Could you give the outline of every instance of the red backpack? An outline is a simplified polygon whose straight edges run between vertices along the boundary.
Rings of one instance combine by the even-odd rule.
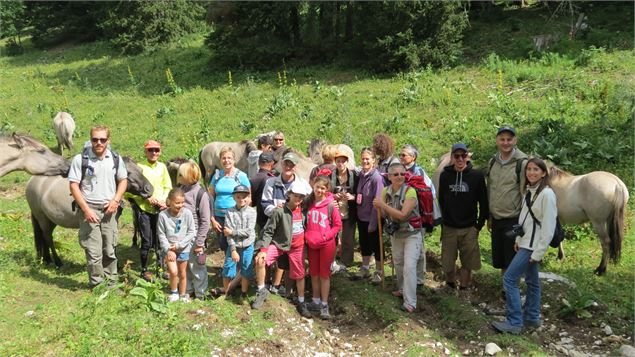
[[[405,176],[405,180],[407,184],[408,188],[414,188],[417,194],[418,216],[412,217],[409,219],[409,223],[413,228],[418,229],[424,227],[427,231],[433,228],[435,224],[434,219],[434,201],[431,187],[425,183],[423,176],[413,175],[408,172]],[[400,191],[400,200],[402,205],[405,198],[405,192],[408,189]]]

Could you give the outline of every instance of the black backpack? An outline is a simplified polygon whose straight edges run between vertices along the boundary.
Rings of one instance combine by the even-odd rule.
[[[82,160],[81,163],[81,172],[80,185],[83,180],[85,176],[86,172],[89,167],[89,157],[91,148],[90,144],[84,146],[81,155]],[[111,151],[113,158],[113,168],[115,171],[115,182],[118,172],[120,158],[120,155],[114,151],[108,145],[107,149]]]

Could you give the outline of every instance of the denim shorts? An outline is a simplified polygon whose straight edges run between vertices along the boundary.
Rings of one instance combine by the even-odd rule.
[[[188,261],[190,253],[188,252],[184,252],[182,251],[177,254],[176,260],[177,262]]]

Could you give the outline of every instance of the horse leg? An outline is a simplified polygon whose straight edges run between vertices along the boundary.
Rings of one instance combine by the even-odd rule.
[[[62,265],[61,259],[59,257],[56,252],[53,239],[53,231],[56,227],[55,223],[49,222],[49,224],[42,228],[43,232],[43,238],[46,246],[47,254],[50,247],[50,249],[54,264],[59,269]]]
[[[565,256],[564,247],[562,241],[559,245],[558,250],[557,259],[560,260],[564,260]]]
[[[600,264],[595,270],[595,274],[599,275],[603,275],[605,274],[609,258],[610,248],[610,238],[607,231],[606,225],[604,222],[592,221],[593,226],[596,233],[601,244],[602,250],[602,256]]]
[[[51,263],[51,258],[44,239],[43,237],[44,235],[42,228],[40,226],[38,221],[35,216],[31,213],[31,218],[32,226],[34,234],[34,240],[36,252],[37,260],[42,259],[46,265]]]

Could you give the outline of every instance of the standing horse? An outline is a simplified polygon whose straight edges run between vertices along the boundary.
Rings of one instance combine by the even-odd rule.
[[[53,230],[58,226],[69,228],[79,228],[82,217],[82,211],[78,208],[73,212],[72,205],[73,199],[70,192],[69,180],[60,176],[33,176],[27,183],[25,194],[29,206],[31,210],[31,218],[33,227],[36,251],[39,258],[43,258],[45,263],[51,263],[51,255],[56,266],[60,267],[62,263],[56,252],[53,241]],[[128,173],[128,182],[127,191],[145,198],[150,197],[153,191],[152,186],[142,174],[140,167],[129,158],[123,157]]]
[[[248,172],[248,163],[247,158],[249,153],[257,148],[255,146],[251,141],[244,140],[239,142],[211,142],[205,145],[199,153],[199,165],[204,181],[205,186],[209,185],[210,180],[216,169],[220,170],[222,167],[219,156],[220,150],[224,147],[230,147],[233,151],[235,155],[235,167],[246,173]]]
[[[53,126],[57,139],[59,152],[63,157],[63,149],[65,145],[71,151],[73,147],[73,143],[72,139],[75,128],[75,123],[71,115],[65,112],[58,112],[53,121]]]
[[[0,169],[0,177],[1,177],[13,171],[21,170],[33,175],[43,175],[47,176],[66,175],[70,167],[70,163],[61,156],[54,153],[40,142],[29,136],[14,133],[10,136],[0,136]]]
[[[583,175],[573,175],[553,166],[549,169],[551,186],[556,195],[559,219],[564,224],[579,224],[590,221],[600,241],[602,248],[602,256],[600,264],[595,270],[595,274],[602,275],[606,272],[609,257],[614,262],[618,262],[621,255],[621,248],[624,232],[625,211],[629,196],[626,186],[618,177],[608,172],[596,171]]]
[[[308,157],[317,165],[323,164],[322,154],[322,150],[328,143],[321,139],[313,139],[308,142]],[[348,145],[344,144],[337,144],[336,143],[337,147],[336,151],[345,153],[348,156],[347,167],[350,170],[354,170],[356,165],[354,152]]]

